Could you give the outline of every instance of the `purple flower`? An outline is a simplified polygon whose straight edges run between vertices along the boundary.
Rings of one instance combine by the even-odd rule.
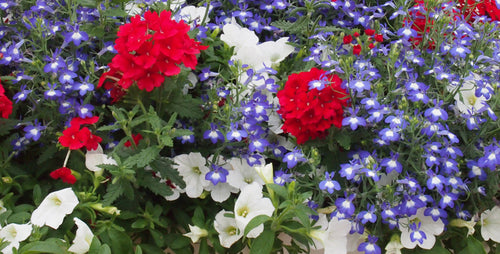
[[[353,90],[359,93],[360,93],[366,90],[370,90],[371,89],[371,85],[370,82],[361,80],[359,79],[353,79],[355,80],[351,80],[348,84],[348,87]]]
[[[366,122],[364,118],[356,116],[359,110],[359,108],[357,108],[354,110],[351,108],[349,108],[350,115],[342,120],[342,126],[350,126],[352,130],[356,130],[358,127],[359,126],[366,126]]]
[[[306,162],[307,160],[299,149],[295,148],[294,150],[284,155],[283,162],[287,163],[287,168],[291,169],[292,168],[296,166],[298,162]]]
[[[439,191],[440,191],[443,189],[444,185],[446,182],[446,180],[444,176],[437,174],[433,171],[428,169],[427,174],[429,177],[427,181],[427,188],[431,190],[435,188]]]
[[[435,106],[426,110],[424,113],[425,117],[431,121],[431,122],[435,122],[439,120],[440,119],[444,121],[445,121],[448,119],[448,115],[446,111],[443,108],[442,110],[443,100],[439,101],[439,104],[435,99],[434,102]]]
[[[87,104],[83,105],[77,105],[76,108],[77,113],[80,118],[86,118],[91,117],[93,116],[92,111],[93,109],[94,111],[94,106],[93,106],[90,104]]]
[[[325,172],[325,180],[321,181],[319,185],[319,188],[322,190],[327,190],[331,195],[334,191],[335,190],[339,190],[341,189],[340,184],[336,181],[331,179],[334,176],[335,172],[330,173],[330,174],[327,172]]]
[[[210,139],[213,144],[217,143],[220,140],[222,142],[225,140],[224,135],[218,129],[217,125],[213,123],[210,123],[210,130],[205,131],[203,137],[205,139]]]
[[[233,123],[231,123],[230,131],[226,134],[228,135],[226,136],[228,141],[232,141],[236,140],[237,141],[241,141],[242,139],[247,137],[247,132],[244,130],[239,130],[237,129],[238,125]]]
[[[78,24],[73,26],[68,26],[69,31],[64,33],[63,34],[64,38],[64,42],[62,46],[61,47],[63,48],[67,46],[70,42],[73,42],[75,46],[79,46],[80,45],[82,41],[86,41],[90,38],[86,32],[82,31],[79,30],[79,26]]]
[[[374,205],[369,205],[368,203],[367,208],[369,210],[365,211],[361,211],[358,215],[358,219],[360,219],[362,224],[366,224],[368,222],[375,223],[377,219],[377,217],[375,213],[376,210]]]
[[[269,146],[269,142],[265,139],[261,138],[262,139],[255,139],[250,141],[249,146],[249,151],[252,152],[258,151],[259,152],[264,152],[266,148],[267,147]]]
[[[273,180],[275,184],[283,186],[286,183],[293,181],[292,176],[292,174],[286,174],[285,171],[281,170],[274,172],[275,175]]]
[[[216,165],[212,165],[212,168],[213,170],[209,172],[205,175],[205,179],[210,181],[215,185],[217,185],[219,183],[225,183],[227,180],[227,178],[226,178],[229,173],[227,170],[222,167]]]
[[[401,173],[402,171],[402,164],[398,161],[399,155],[398,153],[393,153],[391,150],[391,157],[382,159],[381,163],[381,167],[382,166],[386,168],[386,172],[389,173],[395,170],[396,172]]]
[[[415,223],[410,224],[410,228],[411,232],[410,235],[410,239],[412,242],[416,242],[417,240],[421,245],[425,239],[427,239],[426,235],[424,231],[420,230],[421,224],[421,222],[418,222],[418,225]]]
[[[26,133],[25,137],[28,139],[32,139],[34,141],[38,141],[41,135],[41,131],[45,129],[47,127],[45,126],[41,126],[41,125],[36,119],[34,125],[29,125],[27,126],[23,129]]]
[[[349,162],[351,163],[345,164],[341,164],[340,166],[341,168],[339,172],[340,175],[348,180],[353,180],[356,175],[362,167],[362,166],[358,164],[353,161]]]
[[[23,101],[27,99],[28,94],[29,94],[33,91],[31,90],[26,90],[26,85],[22,85],[21,87],[21,91],[17,93],[13,96],[13,98],[17,104],[19,101]]]
[[[439,206],[443,209],[445,209],[447,207],[453,208],[454,206],[454,201],[458,199],[458,196],[455,194],[446,190],[442,190],[444,191],[440,191],[441,197],[440,201],[439,202]]]
[[[73,89],[79,91],[79,93],[82,97],[83,96],[88,92],[90,92],[94,90],[94,86],[92,83],[88,82],[89,80],[89,76],[87,76],[82,82],[78,82],[73,85]]]
[[[381,250],[379,246],[375,243],[378,241],[378,238],[374,236],[370,235],[368,235],[368,241],[366,242],[364,242],[359,245],[357,250],[360,251],[364,251],[365,254],[381,254]]]
[[[380,140],[381,139],[385,141],[397,141],[400,139],[399,130],[400,129],[395,129],[383,128],[379,133]]]
[[[57,85],[57,84],[53,83],[55,84],[48,83],[47,86],[48,86],[48,90],[44,92],[44,95],[45,99],[50,100],[56,100],[56,99],[61,97],[62,96],[62,92],[61,91],[56,89]]]
[[[354,193],[345,198],[337,198],[337,201],[336,199],[335,204],[338,210],[339,211],[347,216],[351,216],[354,214],[355,208],[353,201],[356,196]],[[347,196],[347,192],[345,195]]]

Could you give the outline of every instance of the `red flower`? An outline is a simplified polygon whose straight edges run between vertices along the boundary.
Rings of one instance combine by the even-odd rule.
[[[75,125],[68,128],[63,131],[63,135],[59,138],[59,142],[60,142],[62,146],[67,147],[72,150],[76,150],[82,148],[87,142],[91,134],[90,130],[86,127],[80,129],[80,126],[76,125]]]
[[[371,43],[367,46],[371,49],[373,49],[375,47],[373,43]]]
[[[367,29],[364,31],[366,35],[370,36],[374,35],[375,31],[376,30],[371,29]]]
[[[76,179],[74,175],[72,175],[71,171],[69,168],[65,167],[61,167],[61,168],[55,170],[50,173],[50,177],[57,180],[57,179],[61,178],[63,182],[71,184],[74,184],[76,181]]]
[[[353,48],[353,54],[356,55],[360,55],[362,49],[360,45],[358,44],[356,45],[354,45]]]
[[[359,37],[360,35],[358,32],[354,32],[353,35],[355,37]]]
[[[285,133],[289,133],[293,135],[297,138],[297,143],[301,144],[311,139],[322,138],[327,135],[327,130],[333,125],[340,128],[343,117],[343,106],[347,106],[347,94],[345,90],[340,87],[342,80],[336,75],[328,74],[323,70],[313,68],[308,72],[303,72],[290,75],[283,89],[277,93],[280,105],[278,112],[284,120],[284,124],[282,128]],[[326,83],[324,89],[318,90],[317,88],[309,89],[309,82],[319,80]]]
[[[162,86],[165,76],[173,76],[179,74],[181,70],[180,65],[183,65],[188,68],[194,69],[197,64],[197,54],[209,47],[200,45],[200,43],[190,38],[188,34],[190,27],[182,21],[178,22],[172,19],[170,11],[162,11],[159,15],[155,12],[147,11],[142,19],[139,15],[131,18],[131,22],[123,25],[119,29],[115,43],[115,48],[118,53],[109,65],[110,71],[103,74],[99,82],[99,86],[104,85],[107,78],[118,79],[117,84],[124,89],[128,89],[132,85],[136,83],[141,90],[151,91],[156,87]],[[117,97],[121,93],[116,93]]]
[[[13,108],[13,104],[11,100],[4,94],[5,92],[0,79],[0,116],[3,118],[7,119],[8,117],[12,112]]]
[[[84,124],[95,124],[99,119],[99,117],[97,116],[92,116],[94,117],[82,118],[78,117],[74,117],[70,122],[70,126],[80,126]]]
[[[485,0],[478,2],[474,0],[459,0],[458,6],[463,12],[464,17],[473,21],[480,16],[488,16],[494,21],[500,21],[500,9],[498,9],[495,0]]]
[[[384,40],[383,35],[381,34],[377,34],[374,36],[375,40],[375,41],[379,42],[383,42]]]
[[[347,35],[343,37],[343,42],[344,44],[348,44],[352,42],[353,39],[351,35]]]
[[[98,145],[102,140],[102,138],[98,136],[94,135],[91,132],[87,140],[87,141],[84,146],[85,146],[87,150],[96,150],[98,146]]]
[[[139,141],[143,139],[143,136],[139,133],[137,134],[132,134],[133,142],[134,140],[135,145],[137,145]],[[128,142],[127,140],[124,144],[125,147],[131,147],[132,143],[131,145],[130,139]]]

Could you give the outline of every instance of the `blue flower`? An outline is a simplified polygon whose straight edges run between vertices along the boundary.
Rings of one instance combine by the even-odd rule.
[[[299,149],[295,148],[294,150],[286,154],[285,155],[283,158],[283,162],[287,163],[287,168],[291,169],[292,168],[296,166],[298,162],[306,162],[307,160]]]
[[[381,167],[382,166],[386,168],[386,173],[388,174],[393,171],[400,173],[402,172],[402,164],[398,161],[399,155],[398,153],[393,153],[391,150],[391,157],[382,159],[381,163]]]
[[[438,102],[435,99],[434,102],[435,106],[426,110],[424,113],[425,117],[431,121],[431,122],[435,122],[439,120],[440,119],[444,121],[445,121],[448,119],[448,115],[446,111],[443,109],[442,108],[443,102],[442,100]]]
[[[45,126],[41,126],[41,125],[36,119],[34,125],[29,125],[27,126],[23,129],[26,133],[25,137],[28,139],[32,139],[34,141],[40,140],[39,139],[41,135],[41,131],[45,129],[47,127]]]
[[[397,129],[395,129],[383,128],[379,133],[380,140],[381,139],[385,141],[399,141],[400,137],[399,132],[401,130]]]
[[[219,183],[225,183],[227,180],[227,176],[229,173],[227,170],[222,167],[216,165],[212,165],[212,169],[214,170],[208,172],[205,176],[205,179],[210,181],[215,185],[217,185]]]
[[[444,185],[446,182],[446,180],[444,176],[437,174],[433,171],[428,169],[427,174],[429,177],[427,181],[427,188],[431,190],[435,188],[439,191],[440,191],[443,189]]]
[[[342,120],[342,126],[350,126],[352,130],[356,130],[358,127],[359,126],[366,126],[366,122],[364,118],[356,116],[359,110],[359,108],[354,109],[354,110],[351,108],[347,109],[349,110],[350,115]]]
[[[19,101],[23,101],[27,99],[28,94],[29,94],[33,91],[31,90],[26,90],[26,85],[22,85],[21,87],[21,91],[17,93],[13,96],[13,98],[17,104]]]
[[[57,84],[53,83],[55,84],[48,83],[47,86],[48,86],[48,90],[44,92],[44,95],[45,99],[50,100],[54,100],[61,97],[62,96],[62,92],[61,91],[56,89],[57,85]]]
[[[357,215],[358,219],[360,219],[362,224],[366,224],[368,222],[375,223],[377,219],[377,217],[375,213],[376,210],[374,205],[367,204],[367,211],[362,211]]]
[[[286,183],[293,181],[292,176],[292,174],[286,174],[285,171],[281,170],[274,172],[275,175],[273,180],[275,184],[283,186]]]
[[[410,224],[410,228],[411,232],[410,234],[410,238],[412,242],[416,242],[417,240],[421,245],[426,238],[427,240],[427,237],[424,231],[420,230],[421,224],[421,222],[419,222],[418,225],[415,223]]]
[[[356,163],[354,162],[356,161],[351,161],[350,163],[346,164],[341,164],[340,166],[341,168],[339,172],[340,175],[348,180],[353,180],[356,175],[362,167],[362,166]]]
[[[232,141],[236,140],[237,141],[241,141],[242,139],[247,137],[247,132],[244,130],[239,130],[237,129],[238,125],[233,123],[231,123],[230,127],[230,131],[228,132],[226,136],[228,141]]]
[[[330,174],[327,172],[325,172],[325,180],[321,181],[319,185],[319,188],[322,190],[327,190],[331,195],[334,191],[335,190],[339,190],[341,189],[340,184],[336,181],[331,179],[334,176],[335,172],[333,172]]]
[[[379,246],[375,243],[378,241],[378,238],[374,236],[370,235],[368,235],[368,242],[364,242],[359,245],[357,250],[360,251],[364,251],[365,254],[381,254],[381,250]]]
[[[337,198],[337,201],[336,199],[335,204],[338,210],[339,211],[347,216],[351,216],[354,214],[355,208],[353,201],[356,196],[354,193],[345,198]],[[347,196],[347,192],[345,195]]]
[[[214,123],[210,123],[210,130],[205,131],[203,135],[203,138],[206,139],[210,139],[213,144],[217,143],[220,140],[222,142],[225,140],[224,135],[218,129],[217,125]]]
[[[64,39],[63,45],[61,47],[63,48],[71,42],[73,42],[75,46],[79,46],[80,45],[82,41],[86,41],[90,38],[86,32],[82,31],[79,30],[79,25],[77,24],[73,26],[67,26],[68,30],[68,32],[63,33]]]

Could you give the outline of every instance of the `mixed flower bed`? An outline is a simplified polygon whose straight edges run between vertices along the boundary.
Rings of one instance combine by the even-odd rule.
[[[391,1],[315,0],[298,1],[276,0],[249,1],[73,0],[0,0],[0,248],[3,253],[214,253],[307,253],[315,249],[330,253],[500,253],[500,124],[497,119],[500,108],[500,2],[496,0],[395,0]]]

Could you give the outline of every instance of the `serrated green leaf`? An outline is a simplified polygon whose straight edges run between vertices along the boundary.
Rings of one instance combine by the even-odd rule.
[[[118,183],[113,184],[109,183],[106,190],[106,193],[103,197],[103,206],[108,206],[112,204],[118,197],[122,195],[124,191],[121,185],[121,181],[116,182]]]
[[[172,113],[177,113],[181,117],[192,119],[201,119],[203,116],[203,112],[201,106],[203,102],[200,98],[194,98],[189,94],[186,95],[172,96],[171,100],[167,108],[166,107],[167,112]]]
[[[46,161],[53,158],[55,153],[57,152],[57,147],[54,145],[50,146],[48,146],[44,149],[43,150],[37,160],[37,164],[41,164]]]
[[[179,174],[179,173],[176,169],[172,167],[172,163],[169,159],[165,158],[160,158],[155,160],[150,163],[151,168],[156,172],[159,172],[162,178],[167,179],[169,180],[180,188],[182,189],[186,187],[186,185],[183,179]]]
[[[103,15],[109,17],[126,17],[127,15],[127,14],[123,9],[117,8],[110,8],[103,11]]]
[[[111,131],[115,130],[120,129],[119,125],[114,124],[112,125],[108,125],[99,127],[97,130],[98,131]]]
[[[143,174],[143,175],[140,182],[141,186],[142,186],[150,190],[157,195],[162,196],[167,196],[172,195],[173,192],[169,186],[165,183],[161,183],[159,178],[153,176],[149,174]]]
[[[132,167],[136,166],[142,168],[146,166],[158,157],[159,153],[161,149],[159,147],[155,146],[151,146],[144,149],[140,152],[139,153],[129,157],[124,161],[124,166],[130,168],[128,167]]]
[[[132,223],[131,226],[132,228],[137,229],[142,229],[146,228],[149,224],[149,223],[146,219],[142,218],[139,218],[139,219]]]
[[[173,140],[170,136],[166,135],[162,135],[161,137],[160,135],[160,140],[163,146],[169,147],[173,147]]]
[[[254,241],[251,246],[250,254],[267,254],[271,253],[275,238],[276,238],[274,232],[270,230],[264,230]]]
[[[193,135],[193,132],[191,130],[183,129],[175,129],[172,134],[172,137],[177,137]]]
[[[344,149],[349,150],[351,146],[351,139],[350,135],[345,135],[341,134],[335,137],[337,141]]]
[[[282,20],[275,21],[271,23],[271,25],[290,33],[299,33],[305,31],[307,27],[308,23],[308,18],[306,17],[301,17],[296,21],[294,22],[290,22]]]
[[[245,236],[252,230],[258,226],[261,225],[270,219],[270,217],[266,215],[258,215],[250,220],[248,224],[246,226],[244,230],[244,234]]]

